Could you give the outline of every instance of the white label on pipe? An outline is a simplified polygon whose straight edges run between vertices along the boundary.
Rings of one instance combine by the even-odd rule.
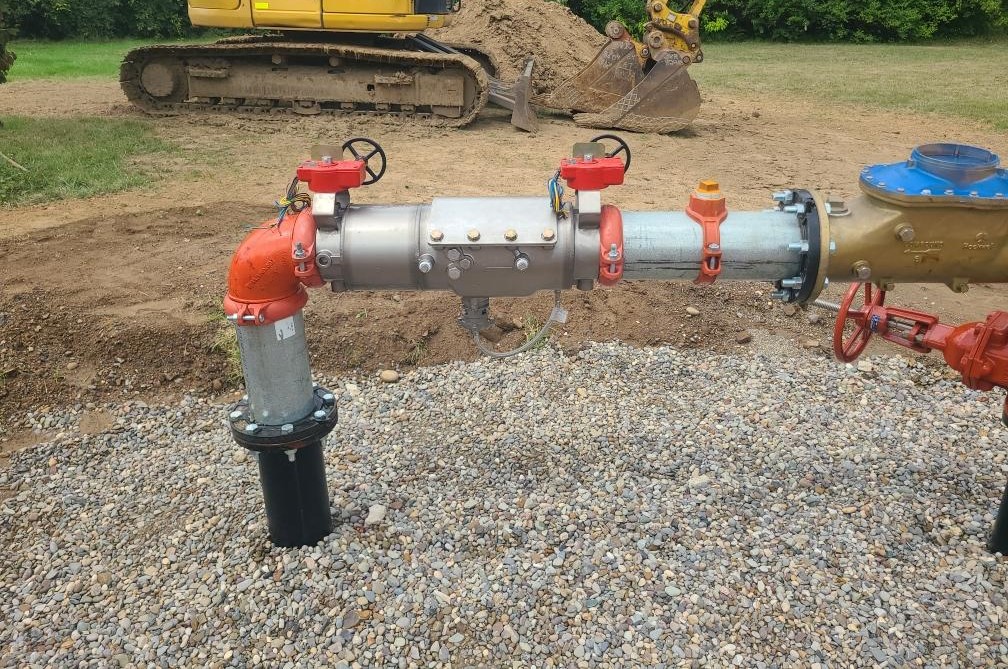
[[[296,329],[295,322],[293,317],[289,317],[275,323],[275,330],[278,342],[294,337],[296,334]]]

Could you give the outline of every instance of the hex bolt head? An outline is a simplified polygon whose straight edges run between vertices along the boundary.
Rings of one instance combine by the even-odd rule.
[[[443,241],[444,237],[443,231],[436,229],[430,231],[430,239],[435,242],[439,242]]]
[[[866,281],[872,277],[872,271],[870,266],[867,262],[859,261],[852,266],[852,274],[858,279],[862,281]]]
[[[289,434],[293,433],[294,429],[294,425],[289,423],[282,425],[281,430],[283,434]]]
[[[516,259],[515,264],[515,268],[519,271],[526,271],[529,267],[530,263],[528,258],[524,256],[521,256]]]
[[[457,262],[462,256],[462,252],[459,249],[454,248],[447,250],[447,256],[449,260],[453,262]]]
[[[462,275],[462,271],[456,266],[453,265],[448,268],[448,275],[450,279],[454,281],[460,279]]]
[[[473,262],[472,258],[466,257],[462,257],[459,261],[459,267],[463,270],[468,270],[472,268]]]
[[[418,265],[418,269],[422,274],[426,274],[433,270],[434,264],[434,260],[432,256],[428,255],[423,255],[419,260]]]
[[[243,412],[238,410],[233,410],[229,415],[230,421],[236,421],[242,418],[244,414]]]
[[[467,233],[467,239],[471,242],[477,242],[481,237],[479,230],[475,229],[470,229]]]
[[[916,235],[913,227],[908,224],[902,224],[896,227],[896,236],[900,241],[909,243],[913,241]]]
[[[335,401],[335,395],[332,393],[325,393],[322,398],[324,402],[329,403],[331,403]]]
[[[322,410],[314,411],[313,418],[316,420],[321,421],[326,419],[327,415],[326,411]]]
[[[249,423],[245,428],[245,433],[253,434],[259,431],[259,426],[254,423]]]
[[[518,239],[518,234],[516,230],[512,229],[508,229],[504,235],[506,241],[513,242]]]
[[[555,230],[551,228],[546,228],[542,233],[542,239],[546,241],[553,241],[556,236]]]

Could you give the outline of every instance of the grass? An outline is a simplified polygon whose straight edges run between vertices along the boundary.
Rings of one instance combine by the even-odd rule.
[[[133,39],[121,39],[106,41],[16,41],[9,47],[18,56],[9,74],[9,81],[23,81],[37,79],[108,78],[118,79],[119,65],[126,53],[134,48],[155,42],[151,40]],[[158,43],[184,43],[174,41]]]
[[[705,47],[706,60],[689,71],[705,89],[761,95],[780,94],[783,105],[789,96],[799,96],[827,105],[836,102],[914,112],[934,113],[988,123],[999,129],[1008,129],[1008,41],[981,42],[970,42],[923,45],[782,44],[770,43],[712,43]]]
[[[150,171],[132,163],[131,158],[170,150],[172,146],[156,137],[150,125],[144,121],[85,117],[72,119],[5,117],[0,132],[0,151],[28,171],[19,169],[0,157],[0,206],[21,206],[59,199],[106,194],[148,184],[151,179]]]

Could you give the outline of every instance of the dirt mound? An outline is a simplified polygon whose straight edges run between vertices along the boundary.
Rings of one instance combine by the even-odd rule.
[[[598,50],[606,41],[605,37],[567,8],[557,3],[543,0],[463,0],[462,11],[454,18],[452,26],[434,32],[433,36],[440,41],[474,46],[491,55],[498,61],[500,78],[507,82],[515,79],[526,57],[536,55],[535,89],[537,93],[549,92],[576,74],[593,59]]]

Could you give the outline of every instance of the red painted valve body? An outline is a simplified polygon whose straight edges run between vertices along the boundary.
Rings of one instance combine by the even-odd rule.
[[[328,162],[314,161],[306,161],[297,168],[297,176],[299,180],[307,184],[310,190],[317,193],[337,193],[353,188],[361,187],[367,176],[367,162],[362,159]]]
[[[625,167],[622,159],[615,157],[607,157],[588,160],[581,158],[562,159],[560,166],[560,174],[570,188],[581,191],[597,191],[602,190],[609,186],[623,184]]]

